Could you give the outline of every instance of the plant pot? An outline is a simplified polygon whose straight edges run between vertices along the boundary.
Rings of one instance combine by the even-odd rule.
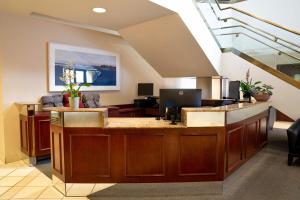
[[[78,109],[79,107],[79,103],[80,97],[69,97],[69,102],[70,108],[74,109]]]
[[[256,93],[258,94],[253,94],[253,98],[254,97],[256,101],[265,102],[269,100],[271,95],[270,95],[267,93]]]
[[[248,99],[248,102],[251,103],[251,92],[246,92],[248,93],[243,93],[243,97],[244,99]]]

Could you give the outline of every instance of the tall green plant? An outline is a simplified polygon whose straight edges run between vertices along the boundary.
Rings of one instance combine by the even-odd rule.
[[[240,82],[240,86],[241,90],[244,95],[249,95],[249,96],[253,94],[254,91],[256,86],[261,83],[261,81],[257,81],[253,83],[252,82],[252,78],[250,78],[250,69],[248,69],[246,75],[246,81],[241,80]]]

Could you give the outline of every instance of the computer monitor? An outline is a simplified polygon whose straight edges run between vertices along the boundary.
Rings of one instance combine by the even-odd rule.
[[[176,108],[180,118],[180,112],[182,107],[200,107],[201,105],[202,90],[200,89],[160,89],[160,115],[163,116],[165,115],[166,108]]]
[[[229,84],[229,94],[228,98],[235,99],[237,102],[240,98],[240,81],[230,81]]]
[[[138,96],[153,96],[153,83],[138,83]]]

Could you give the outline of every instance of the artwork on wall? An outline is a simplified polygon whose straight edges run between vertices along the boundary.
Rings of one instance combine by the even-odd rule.
[[[71,64],[74,75],[74,80],[72,81],[79,84],[84,83],[88,83],[92,85],[89,87],[82,87],[82,91],[116,90],[120,89],[119,73],[120,69],[119,64],[119,55],[115,53],[110,52],[98,49],[87,48],[69,45],[53,43],[49,43],[49,84],[49,92],[64,91],[64,82],[60,78],[67,69],[65,68],[67,64]]]

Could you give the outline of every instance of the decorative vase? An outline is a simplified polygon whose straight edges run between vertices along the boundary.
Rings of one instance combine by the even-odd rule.
[[[248,99],[248,102],[251,103],[251,92],[245,92],[247,93],[243,93],[243,97],[244,99]]]
[[[257,93],[252,96],[254,97],[256,101],[265,102],[269,100],[271,95],[267,93]]]
[[[69,97],[69,102],[70,108],[74,109],[78,109],[79,107],[79,103],[80,97]]]

